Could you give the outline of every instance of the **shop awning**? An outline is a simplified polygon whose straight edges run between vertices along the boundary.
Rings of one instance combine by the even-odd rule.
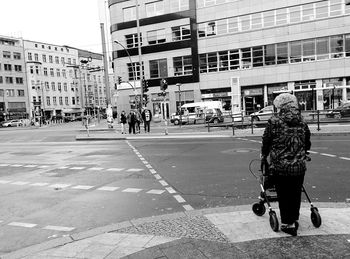
[[[63,109],[62,112],[65,113],[71,113],[69,114],[76,113],[81,113],[82,111],[83,110],[79,108],[73,109],[75,108],[71,109]]]

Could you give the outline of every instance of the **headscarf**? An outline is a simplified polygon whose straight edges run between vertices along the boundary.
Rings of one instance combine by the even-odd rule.
[[[289,93],[284,93],[279,95],[275,98],[274,103],[275,107],[279,110],[279,115],[281,119],[287,123],[287,125],[292,126],[296,126],[302,121],[302,117],[300,113],[297,98],[293,95]]]

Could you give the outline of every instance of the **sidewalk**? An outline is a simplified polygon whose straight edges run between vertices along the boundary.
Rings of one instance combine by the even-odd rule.
[[[175,258],[295,258],[350,258],[350,203],[317,203],[322,220],[322,225],[317,229],[311,224],[309,204],[302,203],[300,225],[297,237],[292,237],[282,232],[273,232],[269,225],[269,217],[267,212],[261,217],[255,215],[249,205],[190,211],[128,221],[64,237],[17,251],[3,256],[4,259],[15,258],[37,259],[52,258],[60,259],[67,258],[103,258],[107,259],[124,258]],[[277,204],[272,204],[275,209]],[[279,215],[277,208],[275,212]]]

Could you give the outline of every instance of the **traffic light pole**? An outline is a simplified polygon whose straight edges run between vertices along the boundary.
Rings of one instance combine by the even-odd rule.
[[[137,29],[138,47],[138,52],[140,71],[140,101],[141,105],[140,109],[142,109],[143,105],[143,86],[142,82],[143,78],[143,70],[142,61],[141,54],[142,56],[141,49],[141,36],[140,32],[139,13],[139,7],[138,0],[135,0],[136,8],[136,21]],[[136,81],[136,78],[135,79]]]

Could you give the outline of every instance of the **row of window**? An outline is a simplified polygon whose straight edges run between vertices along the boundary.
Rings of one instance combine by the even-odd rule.
[[[53,63],[60,64],[60,63],[64,65],[65,64],[72,65],[70,64],[75,65],[76,63],[76,59],[72,58],[67,58],[67,64],[66,62],[66,58],[64,57],[55,56],[43,54],[41,56],[41,61],[44,63],[48,63],[46,62]],[[38,53],[34,53],[34,57],[33,58],[33,53],[29,52],[28,52],[27,56],[29,61],[35,61],[40,62]],[[48,56],[48,60],[47,58]]]
[[[221,4],[232,2],[236,2],[239,0],[196,0],[197,2],[197,8],[207,7]]]
[[[79,105],[79,97],[71,97],[71,104],[69,102],[69,97],[65,97],[64,99],[65,101],[63,105],[63,97],[58,97],[58,101],[57,103],[57,98],[55,95],[54,97],[46,96],[46,104],[47,106],[51,106],[51,97],[52,99],[52,104],[55,106],[59,105],[63,106],[64,104],[68,106],[70,105]],[[36,96],[33,96],[33,102],[35,102],[37,101]],[[41,96],[38,96],[38,102],[41,102]]]
[[[60,47],[60,50],[62,52],[64,52],[65,49],[68,54],[69,52],[69,48],[65,47],[66,48]],[[54,47],[52,48],[56,51],[58,51],[58,49],[59,47]],[[45,49],[45,45],[43,44],[41,44],[41,48],[44,49]],[[35,43],[35,47],[38,48],[39,48],[39,44]],[[51,50],[51,46],[49,45],[48,44],[47,49]]]
[[[345,6],[344,1],[346,0],[328,0],[285,8],[271,10],[263,12],[240,16],[231,17],[227,18],[198,24],[198,37],[208,37],[216,35],[221,35],[229,33],[235,33],[252,30],[296,23],[337,16],[346,14],[350,14],[350,6]]]
[[[144,7],[145,9],[141,12],[140,10],[139,13],[145,13],[147,17],[151,17],[160,15],[165,14],[165,11],[169,8],[165,8],[164,1],[153,1],[155,2],[146,3]],[[170,2],[169,11],[170,13],[182,11],[190,9],[189,8],[189,0],[171,0],[167,1]],[[125,22],[129,21],[136,20],[136,6],[130,6],[132,7],[123,8],[123,21]]]
[[[13,59],[18,60],[22,59],[21,58],[21,53],[17,52],[10,53],[12,52],[9,51],[3,51],[2,53],[2,57],[5,59],[11,59],[13,56]]]
[[[14,84],[14,82],[17,84],[22,84],[24,83],[24,79],[22,77],[18,77],[4,76],[6,77],[0,76],[0,84],[6,83],[7,84]]]
[[[191,37],[190,25],[183,25],[179,26],[176,26],[171,28],[171,36],[166,33],[166,29],[151,30],[151,31],[146,32],[147,36],[147,41],[148,45],[152,45],[157,44],[164,43],[168,41],[177,41],[190,39]],[[138,36],[136,32],[135,34],[131,34],[125,35],[125,40],[127,48],[133,48],[138,47]],[[140,33],[140,39],[141,45],[142,47],[143,43],[142,33]]]
[[[191,75],[192,73],[192,58],[189,54],[188,56],[174,57],[173,60],[173,64],[174,76],[178,76]],[[150,78],[163,78],[168,77],[168,67],[167,60],[165,57],[164,59],[152,60],[149,61]],[[128,71],[129,81],[136,80],[140,79],[140,67],[138,61],[133,63],[127,63]],[[143,70],[144,72],[144,65]]]
[[[44,81],[46,82],[42,82],[39,80],[36,81],[32,80],[31,83],[32,89],[35,89],[40,90],[43,86],[46,91],[50,91],[50,82]],[[56,86],[56,82],[51,82],[51,89],[52,91],[56,91],[56,88],[58,91],[62,91],[62,83],[60,82],[57,83],[57,89]],[[78,87],[73,83],[70,84],[71,92],[78,92]],[[63,91],[67,92],[68,90],[68,85],[67,83],[63,83]]]
[[[222,71],[241,69],[249,69],[247,68],[284,64],[289,63],[308,62],[318,60],[330,59],[346,57],[350,57],[350,34],[345,35],[339,35],[301,40],[299,41],[288,42],[252,47],[223,51],[201,54],[199,56],[200,73],[204,73]]]
[[[24,97],[25,95],[25,94],[24,90],[16,89],[17,90],[13,89],[9,89],[3,90],[5,89],[0,89],[0,96],[4,96],[4,90],[7,97]]]
[[[7,64],[3,64],[3,70],[6,71],[13,71],[13,70],[17,72],[22,72],[22,65],[17,65]],[[2,65],[0,62],[0,72],[2,69]]]

